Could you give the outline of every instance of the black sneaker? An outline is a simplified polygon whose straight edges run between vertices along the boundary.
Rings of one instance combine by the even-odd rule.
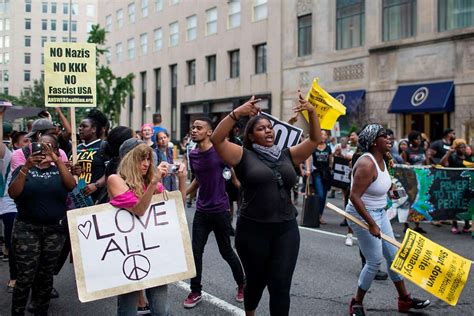
[[[349,315],[354,316],[365,316],[365,312],[362,303],[357,302],[354,297],[353,299],[352,297],[351,303],[350,301]]]
[[[430,305],[430,300],[421,300],[416,298],[409,295],[404,299],[398,298],[398,311],[404,313],[408,312],[411,309],[422,309]]]
[[[53,287],[50,293],[50,298],[53,299],[59,298],[59,294],[57,290]]]
[[[143,307],[137,307],[137,313],[138,315],[142,315],[151,314],[151,312],[148,304],[147,304]]]
[[[388,276],[388,274],[382,271],[378,270],[374,278],[376,280],[387,280]]]
[[[422,228],[420,227],[415,227],[414,230],[416,232],[426,234],[428,233]]]
[[[28,303],[27,310],[28,312],[33,314],[37,313],[38,310],[37,309],[31,302],[29,305]]]

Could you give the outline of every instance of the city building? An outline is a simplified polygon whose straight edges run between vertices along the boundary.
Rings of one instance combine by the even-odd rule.
[[[145,122],[151,123],[153,113],[162,113],[163,126],[167,128],[172,139],[177,139],[188,133],[190,122],[196,117],[205,115],[217,120],[253,95],[262,98],[261,107],[277,116],[281,116],[281,37],[280,30],[281,2],[262,0],[235,1],[211,0],[104,0],[99,2],[99,22],[108,32],[106,61],[116,75],[121,76],[134,73],[134,96],[129,97],[121,114],[120,123],[137,129]]]
[[[380,122],[393,129],[399,138],[414,130],[425,132],[430,139],[439,139],[444,128],[453,127],[459,137],[465,137],[472,145],[474,136],[474,1],[440,0],[382,0],[378,1],[362,0],[296,0],[282,2],[282,73],[283,77],[282,92],[283,117],[289,116],[295,90],[299,87],[308,90],[314,77],[320,77],[319,84],[345,104],[349,114],[340,120],[342,130],[346,132],[367,121]]]
[[[43,51],[44,43],[49,42],[68,42],[71,35],[71,42],[86,42],[88,36],[87,34],[93,24],[97,24],[97,0],[52,1],[46,0],[0,0],[0,93],[18,96],[22,93],[27,93],[32,85],[34,80],[42,78],[44,74],[43,69],[44,55]]]

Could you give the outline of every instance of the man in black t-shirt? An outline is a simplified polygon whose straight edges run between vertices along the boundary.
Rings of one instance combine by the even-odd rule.
[[[455,133],[453,129],[449,128],[448,128],[443,131],[443,138],[439,140],[434,141],[431,145],[428,152],[431,164],[432,163],[439,164],[444,155],[445,155],[451,146],[455,138]]]

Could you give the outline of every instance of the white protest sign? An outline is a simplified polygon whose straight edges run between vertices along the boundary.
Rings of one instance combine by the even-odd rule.
[[[80,301],[85,302],[157,286],[191,278],[196,274],[189,233],[180,191],[168,192],[168,200],[164,201],[161,195],[155,195],[148,209],[144,215],[139,217],[124,209],[120,209],[107,204],[72,210],[67,213],[77,286]]]
[[[96,100],[96,48],[95,44],[87,43],[60,43],[53,42],[49,43],[45,43],[44,56],[44,60],[45,78],[44,82],[45,96],[45,105],[51,107],[95,107],[97,103]]]
[[[274,144],[278,146],[281,149],[288,148],[294,146],[298,144],[302,134],[303,130],[297,127],[291,125],[283,121],[279,120],[275,117],[261,111],[261,115],[267,118],[271,123],[273,127],[275,133],[275,137]]]

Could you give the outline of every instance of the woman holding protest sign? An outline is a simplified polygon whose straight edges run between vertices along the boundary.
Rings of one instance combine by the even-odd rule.
[[[165,162],[161,163],[157,168],[153,165],[152,148],[147,145],[142,141],[133,138],[125,141],[120,147],[120,154],[121,160],[116,174],[110,175],[107,180],[107,185],[110,201],[113,206],[128,209],[131,213],[141,216],[145,213],[150,204],[153,194],[162,192],[164,188],[161,181],[167,174],[168,166]],[[152,315],[169,315],[169,306],[167,300],[167,285],[153,287],[145,290],[148,299],[150,310]],[[136,291],[118,296],[118,316],[137,315],[137,305],[140,291]],[[182,165],[179,172],[185,176],[185,166]]]
[[[311,155],[321,140],[321,131],[314,107],[299,94],[299,103],[294,107],[295,112],[308,111],[310,125],[310,137],[298,145],[282,150],[274,144],[275,134],[271,123],[266,117],[257,114],[260,110],[257,104],[259,100],[254,97],[233,111],[221,121],[211,138],[217,152],[226,163],[234,168],[238,178],[241,182],[242,196],[241,212],[237,224],[235,241],[237,250],[246,274],[246,285],[244,291],[246,315],[254,315],[264,290],[267,285],[270,295],[270,314],[275,315],[288,315],[290,306],[290,289],[292,278],[298,255],[300,239],[296,218],[296,210],[291,200],[291,190],[296,183],[297,175],[295,169]],[[236,121],[245,116],[252,116],[247,124],[242,147],[230,142],[227,137]]]
[[[386,215],[385,210],[387,202],[387,194],[391,188],[392,184],[388,168],[388,155],[391,144],[383,127],[378,124],[367,124],[359,134],[359,150],[353,159],[353,165],[350,200],[346,208],[347,212],[368,224],[369,231],[348,220],[349,224],[357,236],[360,248],[366,259],[366,263],[360,274],[356,296],[350,302],[350,315],[366,315],[362,304],[366,293],[369,289],[384,257],[389,268],[395,257],[397,250],[394,246],[381,239],[381,233],[393,238],[394,236],[390,222]],[[430,300],[421,300],[410,296],[405,287],[404,281],[401,275],[389,270],[388,273],[398,292],[398,310],[403,313],[413,309],[425,308],[430,304]]]
[[[17,204],[18,214],[13,228],[12,245],[16,263],[17,277],[12,300],[12,315],[23,315],[31,288],[36,314],[45,316],[49,307],[50,295],[53,284],[53,273],[66,237],[66,229],[62,224],[67,208],[66,200],[68,193],[75,187],[76,183],[74,178],[60,157],[56,137],[49,135],[44,135],[39,138],[40,143],[31,147],[39,150],[30,154],[25,164],[17,168],[12,175],[12,180],[8,192]]]

